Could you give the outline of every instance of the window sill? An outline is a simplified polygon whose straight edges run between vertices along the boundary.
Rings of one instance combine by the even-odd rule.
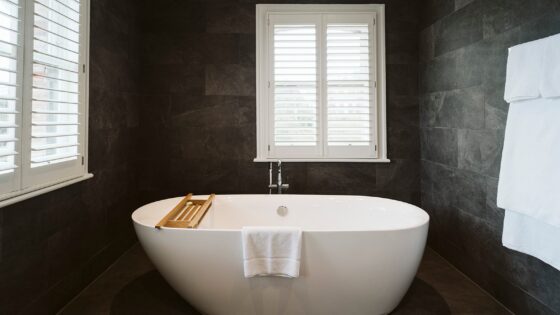
[[[22,201],[29,199],[33,197],[65,187],[91,178],[95,175],[89,173],[85,174],[85,175],[54,184],[48,185],[41,187],[35,187],[3,196],[0,201],[0,208]]]
[[[256,158],[252,161],[257,162],[277,162],[279,159],[283,162],[325,162],[330,163],[330,162],[361,163],[390,163],[392,160],[384,158],[378,159],[342,159],[344,158],[338,159],[335,158],[331,159],[316,159],[310,158],[306,159],[286,158]]]

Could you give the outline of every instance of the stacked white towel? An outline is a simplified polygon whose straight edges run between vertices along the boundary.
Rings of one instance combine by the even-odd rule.
[[[543,54],[544,58],[543,80],[541,80],[540,89],[543,98],[553,98],[560,97],[560,63],[558,60],[560,57],[560,34],[546,39],[546,46]]]
[[[549,264],[555,268],[560,270],[560,250],[558,250],[558,240],[560,240],[560,229],[529,216],[513,211],[506,211],[504,223],[504,228],[502,241],[504,246],[536,257]]]
[[[278,276],[294,278],[299,277],[300,261],[302,237],[302,232],[300,228],[294,227],[243,227],[242,232],[242,239],[244,263],[244,273],[246,278],[257,276]]]
[[[502,240],[506,247],[535,256],[560,270],[560,249],[556,240],[560,237],[560,164],[560,85],[560,35],[544,39],[510,48],[510,54],[508,60],[505,99],[511,103],[508,115],[498,190],[498,206],[506,210]]]
[[[554,226],[560,227],[560,164],[560,103],[560,99],[538,99],[512,103],[509,110],[502,160],[500,179],[498,189],[498,205],[503,208],[530,216]]]
[[[540,77],[542,76],[544,63],[544,57],[543,53],[546,42],[542,40],[532,42],[512,47],[509,50],[506,79],[505,92],[504,98],[508,102],[512,102],[538,98],[540,95]]]

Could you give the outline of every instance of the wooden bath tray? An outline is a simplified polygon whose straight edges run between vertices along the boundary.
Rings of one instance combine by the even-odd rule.
[[[159,229],[162,227],[181,228],[197,228],[199,224],[210,207],[215,196],[215,194],[211,194],[207,199],[192,199],[192,194],[189,194],[181,200],[159,223],[157,223],[155,227]]]

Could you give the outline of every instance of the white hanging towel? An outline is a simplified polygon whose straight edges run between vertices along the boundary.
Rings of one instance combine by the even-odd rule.
[[[277,276],[293,278],[299,277],[300,261],[302,237],[302,232],[300,228],[294,227],[242,227],[242,238],[244,265],[244,274],[246,278],[257,276]]]
[[[498,206],[506,210],[502,240],[504,246],[536,257],[560,270],[560,248],[557,241],[560,237],[560,66],[560,35],[544,39],[510,48],[507,71],[505,98],[510,104],[501,163],[497,202]]]
[[[540,99],[512,103],[509,110],[503,151],[498,189],[498,206],[507,210],[527,215],[550,225],[560,228],[560,99]]]

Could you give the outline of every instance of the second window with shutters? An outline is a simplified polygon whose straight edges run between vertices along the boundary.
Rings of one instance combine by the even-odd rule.
[[[8,204],[92,176],[87,174],[87,116],[88,78],[87,74],[89,31],[89,0],[0,0],[0,206]]]
[[[386,162],[385,101],[384,28],[384,13],[382,5],[257,5],[257,67],[258,149],[256,161],[267,161],[280,159],[298,161],[331,161]]]

